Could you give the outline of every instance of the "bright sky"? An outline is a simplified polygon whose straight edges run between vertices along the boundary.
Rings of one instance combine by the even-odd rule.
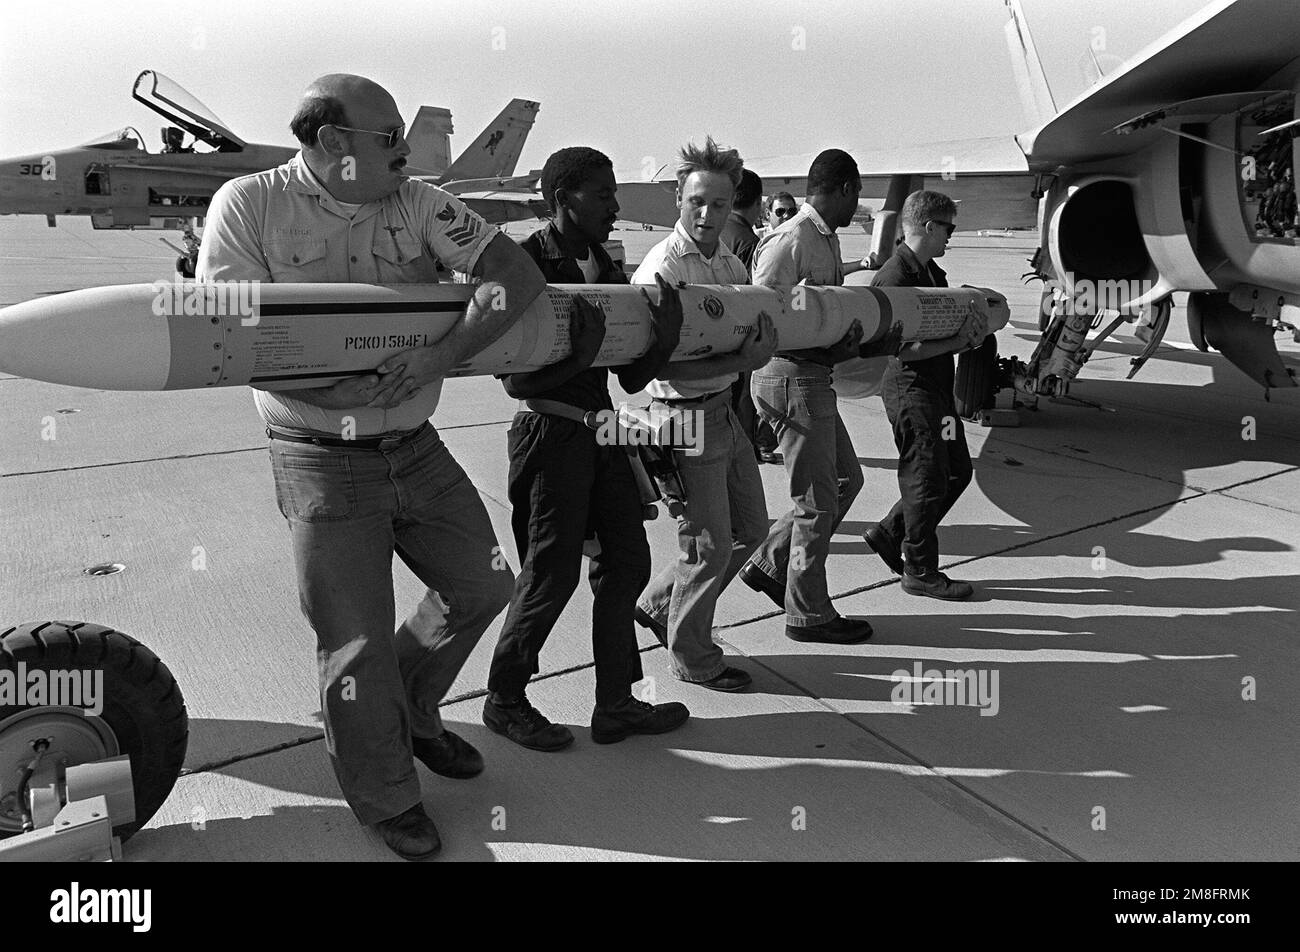
[[[185,87],[248,141],[294,145],[286,126],[298,96],[310,79],[327,72],[356,72],[386,85],[407,118],[422,104],[447,106],[454,114],[453,154],[458,154],[512,96],[539,100],[542,106],[518,169],[540,168],[552,150],[567,145],[592,145],[608,153],[623,176],[635,179],[669,161],[679,143],[711,133],[763,174],[803,173],[762,159],[838,146],[853,152],[980,136],[1009,135],[1026,128],[1003,31],[1008,18],[1002,0],[428,0],[284,2],[280,0],[71,0],[3,4],[0,14],[0,155],[11,156],[72,146],[128,124],[140,128],[151,151],[158,151],[161,119],[129,97],[134,77],[145,68],[158,70]],[[1109,70],[1203,6],[1203,0],[1021,0],[1059,108],[1085,89],[1089,46]]]

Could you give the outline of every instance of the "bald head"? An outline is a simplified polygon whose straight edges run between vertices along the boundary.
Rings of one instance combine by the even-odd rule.
[[[377,200],[399,188],[406,176],[403,171],[410,148],[402,134],[402,119],[394,98],[380,85],[365,77],[340,73],[325,75],[312,82],[304,92],[290,127],[302,145],[302,156],[311,172],[332,195],[341,202],[358,203]]]
[[[380,85],[369,79],[355,74],[335,73],[322,76],[313,81],[305,90],[303,96],[304,100],[313,96],[330,96],[345,100],[368,94],[388,95]]]
[[[371,80],[354,74],[335,73],[322,76],[312,82],[305,90],[290,125],[291,131],[303,146],[310,149],[317,147],[320,128],[325,125],[338,125],[367,128],[364,117],[390,112],[397,113],[395,101],[383,87]]]

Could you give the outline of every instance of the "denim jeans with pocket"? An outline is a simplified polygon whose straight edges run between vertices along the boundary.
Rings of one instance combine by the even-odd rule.
[[[776,357],[751,377],[752,395],[759,415],[774,428],[783,456],[793,508],[778,519],[748,564],[785,588],[786,623],[794,627],[809,627],[832,621],[838,616],[827,591],[825,566],[832,536],[865,482],[855,450],[839,414],[829,369],[815,362]]]
[[[443,729],[438,707],[482,634],[510,600],[514,580],[477,490],[431,426],[392,449],[356,449],[271,440],[270,453],[278,503],[290,527],[302,611],[316,633],[321,706],[329,754],[343,794],[361,823],[371,824],[396,816],[422,800],[410,738],[439,736]],[[394,551],[429,590],[410,616],[396,631],[392,566]]]

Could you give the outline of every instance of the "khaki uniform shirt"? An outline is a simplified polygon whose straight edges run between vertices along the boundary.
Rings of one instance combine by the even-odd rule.
[[[299,154],[280,167],[227,182],[214,195],[208,214],[197,269],[199,280],[397,284],[438,282],[438,260],[454,271],[471,272],[483,250],[499,232],[452,195],[427,183],[407,179],[395,192],[357,208],[354,216],[317,181]],[[412,429],[427,421],[438,405],[442,384],[440,380],[423,387],[416,396],[391,409],[363,407],[328,410],[294,398],[293,391],[253,391],[259,412],[266,424],[293,430],[340,434],[348,416],[354,421],[353,435],[358,437]]]
[[[800,283],[809,285],[842,286],[844,277],[840,245],[837,236],[810,203],[805,202],[796,215],[764,236],[754,252],[753,283],[761,286],[788,288]],[[807,349],[779,354],[798,360],[811,360],[829,367],[832,363],[824,349]]]
[[[678,220],[673,233],[650,250],[632,277],[632,284],[654,284],[656,273],[672,284],[683,282],[690,285],[750,284],[748,270],[738,257],[721,240],[712,258],[706,258]],[[685,380],[652,380],[645,388],[652,396],[661,399],[686,399],[718,392],[731,386],[739,374],[732,373],[709,378]]]

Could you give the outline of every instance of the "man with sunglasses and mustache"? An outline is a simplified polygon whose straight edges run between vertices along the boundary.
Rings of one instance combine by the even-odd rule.
[[[409,151],[396,103],[384,88],[360,76],[332,73],[310,84],[290,124],[302,150],[279,168],[232,180],[218,189],[211,204],[197,271],[201,281],[437,283],[437,260],[482,281],[458,323],[432,346],[409,350],[376,364],[374,371],[324,387],[253,393],[268,434],[278,504],[290,527],[302,611],[316,633],[321,705],[328,750],[342,792],[360,822],[374,826],[387,846],[406,860],[425,859],[440,851],[439,833],[424,809],[413,757],[441,776],[464,779],[483,771],[480,753],[443,725],[437,709],[480,636],[510,600],[513,580],[478,492],[429,422],[448,371],[504,334],[545,286],[543,275],[520,248],[446,191],[407,178],[403,168]],[[392,566],[395,551],[427,588],[424,599],[395,632]]]
[[[954,402],[954,353],[980,345],[988,332],[983,321],[970,321],[960,334],[942,340],[905,342],[895,357],[891,357],[883,379],[881,394],[899,453],[898,478],[900,497],[885,518],[863,531],[864,540],[901,579],[902,590],[910,594],[949,600],[966,599],[974,593],[970,583],[953,580],[938,570],[937,526],[972,480],[972,466],[961,421]],[[872,286],[919,287],[947,287],[946,274],[934,260],[944,255],[955,226],[956,204],[943,193],[921,190],[908,195],[900,215],[905,238],[873,277]]]

